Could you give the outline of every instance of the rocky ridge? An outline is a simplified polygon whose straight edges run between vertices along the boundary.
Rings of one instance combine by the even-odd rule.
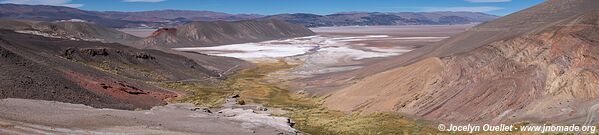
[[[314,35],[315,33],[300,25],[293,24],[277,20],[246,20],[248,21],[225,22],[226,21],[208,22],[194,22],[174,28],[166,28],[157,30],[153,35],[135,43],[135,46],[139,48],[164,48],[187,47],[200,47],[242,43],[263,41],[288,38],[308,36]]]

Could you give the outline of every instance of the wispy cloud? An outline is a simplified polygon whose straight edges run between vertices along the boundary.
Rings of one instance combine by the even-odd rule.
[[[499,10],[505,9],[501,7],[487,6],[481,6],[479,7],[429,7],[423,8],[425,12],[443,11],[460,11],[477,12],[487,12]]]
[[[476,3],[488,3],[503,2],[509,2],[512,0],[464,0],[466,1]]]
[[[17,4],[36,5],[44,5],[63,6],[76,8],[81,7],[85,4],[79,4],[71,3],[71,0],[2,0],[0,3],[8,3]]]
[[[152,3],[165,1],[167,0],[122,0],[125,2],[152,2]]]

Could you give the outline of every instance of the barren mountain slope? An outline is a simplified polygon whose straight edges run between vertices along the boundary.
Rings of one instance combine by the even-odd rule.
[[[146,81],[154,82],[161,81],[198,80],[208,83],[221,76],[216,72],[208,69],[188,58],[155,50],[141,50],[117,44],[107,44],[98,42],[76,41],[52,38],[26,34],[21,34],[6,30],[1,30],[0,34],[2,54],[0,77],[2,89],[0,89],[0,98],[24,98],[50,100],[73,103],[79,103],[97,107],[104,107],[126,109],[145,108],[165,104],[165,99],[176,97],[177,94],[146,84]]]
[[[25,20],[14,20],[0,19],[0,29],[4,29],[13,30],[22,33],[40,35],[48,37],[74,40],[95,41],[99,41],[107,43],[120,43],[124,45],[132,46],[137,41],[141,40],[141,38],[131,35],[109,28],[94,24],[83,22],[58,22],[54,23]],[[173,54],[181,55],[193,60],[207,69],[223,72],[229,70],[228,73],[232,73],[237,70],[251,66],[252,65],[239,59],[205,55],[173,51],[167,48],[158,48],[162,51]]]
[[[31,28],[31,27],[36,21],[21,20],[5,19],[0,19],[0,29],[8,29],[12,30],[21,29],[27,29]]]
[[[69,39],[80,40],[95,41],[99,41],[109,43],[114,43],[131,44],[136,41],[141,39],[141,38],[119,31],[94,24],[83,22],[56,22],[52,23],[48,22],[41,22],[25,20],[8,20],[4,19],[0,21],[1,26],[0,28],[5,29],[13,30],[22,33],[27,33],[46,36],[49,37]]]
[[[41,21],[57,21],[75,19],[85,20],[91,22],[107,27],[114,28],[124,28],[129,27],[133,28],[138,27],[161,27],[174,26],[194,21],[215,21],[219,20],[232,21],[255,19],[262,17],[261,15],[249,14],[230,14],[218,12],[206,11],[180,10],[165,10],[143,11],[137,12],[101,11],[88,11],[75,8],[60,6],[38,5],[3,4],[0,4],[0,18],[5,19],[21,19]]]
[[[599,5],[596,1],[578,0],[551,0],[532,7],[509,15],[498,19],[481,24],[461,34],[438,43],[406,54],[400,58],[395,58],[388,61],[372,65],[361,71],[357,71],[344,76],[356,76],[361,77],[391,69],[399,66],[403,66],[430,57],[442,57],[457,53],[468,51],[478,47],[483,46],[495,41],[508,39],[527,34],[534,34],[547,28],[573,20],[578,16],[594,10]]]
[[[327,78],[326,80],[331,82],[328,84],[337,84],[342,83],[349,78],[360,78],[395,68],[400,66],[404,66],[430,57],[441,57],[470,50],[490,43],[495,41],[509,39],[525,34],[531,34],[570,20],[574,19],[578,16],[587,12],[595,10],[598,4],[594,1],[576,0],[551,0],[549,1],[498,19],[484,23],[470,29],[463,33],[448,39],[407,53],[400,56],[383,61],[349,73],[336,74],[329,78],[337,79],[334,82]],[[316,78],[310,78],[316,82],[323,81],[322,79]]]
[[[500,40],[510,39],[525,34],[535,34],[557,25],[562,25],[578,17],[583,14],[596,10],[599,5],[599,2],[591,0],[548,0],[548,1],[532,7],[495,20],[480,25],[454,38],[444,41],[440,47],[435,49],[434,53],[431,55],[440,56],[445,56],[456,53],[464,52]]]
[[[599,1],[591,0],[551,0],[534,7],[479,26],[459,36],[449,39],[437,48],[424,48],[433,51],[431,55],[417,56],[400,61],[397,65],[405,65],[366,78],[348,87],[333,93],[327,100],[325,104],[331,108],[346,111],[392,111],[404,113],[432,120],[458,122],[518,122],[526,120],[560,122],[566,120],[580,120],[589,110],[599,96],[599,68],[598,54],[599,48],[599,13],[594,9],[599,6]]]
[[[158,30],[150,36],[137,43],[136,46],[140,48],[162,48],[185,47],[216,46],[215,45],[231,44],[262,41],[278,39],[298,37],[314,35],[314,33],[308,29],[300,25],[292,24],[283,21],[273,20],[246,20],[248,21],[224,22],[226,21],[208,22],[194,22],[174,28],[166,28]]]
[[[54,33],[59,36],[71,37],[81,39],[90,39],[105,42],[126,44],[130,44],[135,41],[139,40],[140,38],[132,35],[109,28],[94,24],[83,22],[58,22],[56,23],[38,23],[33,26],[33,28],[42,32],[49,33]]]

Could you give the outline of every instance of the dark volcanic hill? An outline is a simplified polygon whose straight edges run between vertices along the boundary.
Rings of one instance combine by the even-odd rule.
[[[268,16],[263,18],[270,19],[284,20],[292,23],[299,24],[309,27],[338,26],[374,25],[440,25],[463,24],[477,23],[489,21],[498,18],[498,16],[491,15],[482,13],[472,12],[413,12],[387,13],[371,12],[350,12],[346,13],[340,13],[328,15],[320,15],[299,13],[295,14],[283,14]]]
[[[387,69],[385,71],[365,78],[332,94],[327,100],[325,104],[331,108],[346,111],[361,111],[365,112],[388,111],[399,112],[431,120],[458,123],[514,123],[526,121],[533,122],[568,122],[593,126],[597,120],[593,119],[597,104],[599,93],[599,33],[599,0],[549,0],[536,6],[478,26],[460,35],[443,41],[439,44],[419,49],[400,57],[363,68],[368,70],[355,71],[346,76],[358,76]]]
[[[35,35],[18,33],[8,30],[0,30],[0,70],[0,98],[20,98],[49,100],[90,105],[94,107],[126,109],[149,108],[153,106],[166,104],[165,99],[175,98],[179,95],[147,83],[152,82],[189,80],[199,80],[209,83],[220,77],[219,72],[211,70],[197,63],[193,60],[185,57],[156,50],[142,50],[113,43],[108,44],[99,42],[79,41],[64,39],[43,37]]]
[[[135,44],[135,46],[139,48],[162,48],[185,47],[191,47],[210,46],[241,43],[252,42],[299,37],[315,35],[315,33],[303,26],[289,23],[277,20],[248,20],[244,21],[227,22],[225,21],[207,22],[194,22],[174,28],[167,28],[159,29],[150,36]]]

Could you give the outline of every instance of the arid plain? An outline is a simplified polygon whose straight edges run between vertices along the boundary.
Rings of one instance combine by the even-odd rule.
[[[311,78],[325,78],[333,74],[338,74],[358,69],[370,64],[401,56],[402,54],[447,38],[457,33],[464,31],[474,25],[447,25],[443,26],[385,26],[313,28],[317,36],[304,37],[282,40],[275,40],[262,42],[227,45],[212,47],[184,48],[173,49],[180,51],[202,53],[212,55],[234,57],[265,65],[275,65],[281,61],[291,66],[267,73],[264,81],[282,88],[291,93],[310,93],[321,96],[326,95],[331,88],[326,83],[316,84],[304,80],[311,80]],[[228,117],[223,114],[213,114],[202,112],[188,111],[195,108],[188,105],[179,105],[175,104],[146,111],[132,111],[105,109],[99,109],[72,104],[44,101],[8,99],[0,101],[2,108],[20,108],[0,111],[3,116],[2,126],[9,127],[1,131],[8,133],[82,133],[89,134],[116,133],[155,133],[182,134],[209,130],[201,127],[218,127],[219,130],[210,130],[213,134],[245,133],[265,133],[274,132],[267,127],[277,127],[276,132],[290,133],[295,130],[276,125],[285,124],[285,120],[279,122],[277,117],[269,117],[249,112],[237,112],[221,108],[210,109],[214,112],[230,111],[230,113],[243,114],[248,117],[256,118],[263,117],[262,120],[250,120]],[[137,30],[129,29],[123,31],[138,35],[148,35],[149,30]],[[94,124],[81,124],[82,121],[98,121],[98,116],[102,116],[102,123]],[[29,116],[42,115],[50,114],[57,117],[29,117]],[[53,110],[44,110],[38,106],[53,106]],[[166,115],[161,115],[162,113],[175,114],[181,114],[180,116]],[[63,121],[62,124],[53,124],[52,121]],[[249,107],[262,105],[256,104],[250,104]],[[280,108],[273,107],[268,110],[276,110]],[[284,112],[262,112],[269,113],[286,113]],[[15,120],[28,120],[26,121],[13,121]],[[183,121],[177,119],[188,119]]]

